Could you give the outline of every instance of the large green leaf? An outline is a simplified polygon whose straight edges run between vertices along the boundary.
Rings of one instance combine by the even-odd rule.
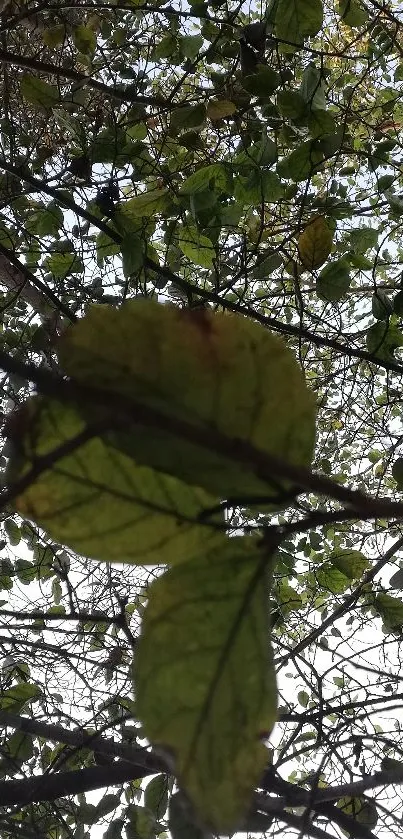
[[[200,233],[197,227],[192,224],[188,223],[181,226],[179,233],[179,246],[184,254],[189,260],[195,264],[205,268],[212,268],[215,255],[215,250],[211,241],[208,237]]]
[[[257,324],[240,316],[215,313],[210,310],[191,312],[144,299],[127,304],[119,310],[95,305],[86,317],[66,332],[59,345],[60,361],[68,374],[85,384],[107,389],[106,406],[113,393],[133,404],[133,417],[136,403],[158,411],[170,421],[154,422],[154,426],[137,421],[133,432],[120,430],[114,436],[116,444],[128,450],[138,461],[174,475],[192,484],[196,482],[220,497],[260,493],[276,497],[285,486],[284,482],[260,478],[258,466],[252,466],[239,456],[239,441],[248,442],[258,451],[270,453],[291,463],[310,465],[315,433],[315,405],[295,358],[282,340]],[[230,442],[231,454],[223,454],[214,439],[215,432]],[[175,420],[186,424],[187,434],[175,428]],[[198,442],[198,433],[207,432],[207,440]]]
[[[324,154],[315,141],[311,140],[300,144],[298,148],[293,151],[279,162],[277,166],[277,171],[280,177],[289,178],[296,182],[308,179],[316,172],[324,158]]]
[[[388,324],[384,321],[378,321],[369,328],[367,332],[366,340],[368,352],[373,353],[377,358],[393,361],[395,349],[403,346],[403,334],[399,328],[393,324]]]
[[[49,110],[59,102],[59,91],[56,85],[52,85],[31,74],[24,74],[21,80],[21,92],[24,99],[30,104],[41,109]]]
[[[351,280],[349,271],[350,267],[348,262],[344,258],[328,263],[322,270],[317,278],[316,287],[317,293],[320,298],[328,302],[337,302],[343,298],[349,287]]]
[[[64,456],[57,459],[16,498],[15,505],[21,514],[36,521],[57,541],[68,545],[80,554],[109,561],[135,562],[142,564],[179,561],[190,558],[220,539],[220,534],[209,526],[195,523],[200,513],[218,502],[198,487],[187,487],[173,477],[159,474],[144,466],[137,466],[133,460],[104,439],[94,437]],[[38,457],[47,456],[61,445],[66,446],[85,432],[85,423],[73,407],[41,398],[33,398],[25,404],[15,419],[21,434],[10,468],[11,480],[23,476],[34,464]]]
[[[400,599],[385,593],[381,593],[376,596],[374,604],[376,610],[382,619],[386,629],[392,632],[402,630],[403,626],[403,601]]]
[[[196,170],[193,174],[189,176],[181,186],[180,190],[180,194],[185,195],[191,195],[209,188],[219,190],[225,190],[229,185],[229,175],[226,167],[222,164],[212,164]]]
[[[161,189],[156,189],[141,193],[125,202],[121,208],[121,212],[131,218],[145,217],[154,216],[154,214],[162,209],[166,200],[167,190],[163,188]]]
[[[137,692],[137,709],[147,737],[155,744],[173,754],[178,777],[203,822],[218,832],[231,833],[238,827],[251,799],[253,789],[267,763],[267,752],[260,740],[262,733],[271,729],[276,718],[276,683],[268,636],[268,561],[253,539],[232,538],[223,548],[207,553],[204,558],[171,569],[152,584],[135,661]]]
[[[318,34],[323,22],[323,6],[321,0],[279,0],[275,18],[275,30],[277,37],[286,43],[280,45],[283,52],[292,51],[292,44],[297,46],[302,44],[306,36],[312,36]]]
[[[331,564],[347,577],[352,580],[359,579],[362,575],[369,567],[370,563],[363,553],[357,550],[349,549],[335,549],[330,555]]]

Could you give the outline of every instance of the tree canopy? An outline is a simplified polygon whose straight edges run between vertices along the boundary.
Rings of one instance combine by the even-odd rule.
[[[400,836],[403,817],[403,783],[401,639],[403,630],[403,437],[402,426],[403,322],[403,14],[396,0],[272,0],[267,5],[218,0],[41,3],[5,0],[0,5],[0,358],[3,423],[0,585],[0,835],[28,839],[165,839],[207,839],[214,835],[346,836],[361,839]]]

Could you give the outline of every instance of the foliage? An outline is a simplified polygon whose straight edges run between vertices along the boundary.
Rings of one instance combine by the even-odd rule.
[[[0,582],[3,657],[0,678],[2,836],[88,839],[95,824],[106,839],[153,839],[169,830],[175,839],[241,832],[298,835],[397,836],[401,827],[403,770],[401,745],[399,647],[403,625],[401,367],[403,341],[402,210],[403,21],[396,0],[273,0],[260,8],[213,0],[170,5],[133,2],[46,4],[7,0],[1,4],[3,113],[0,122],[0,241],[2,409],[4,414]]]

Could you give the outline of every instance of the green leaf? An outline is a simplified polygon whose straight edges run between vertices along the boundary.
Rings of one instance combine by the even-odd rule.
[[[315,575],[318,585],[327,592],[333,594],[342,594],[350,584],[349,578],[331,563],[325,563],[315,571]]]
[[[382,289],[378,289],[372,296],[372,313],[375,318],[379,320],[387,320],[393,311],[393,304],[387,295]]]
[[[339,5],[339,13],[343,23],[352,28],[357,28],[365,25],[368,20],[368,13],[357,0],[339,0],[338,7]]]
[[[171,795],[169,803],[169,818],[168,825],[170,834],[173,839],[213,839],[213,835],[208,831],[198,822],[196,818],[192,818],[193,814],[188,801],[182,792],[178,792]]]
[[[29,561],[21,558],[18,558],[15,563],[15,571],[20,582],[25,585],[31,582],[36,579],[37,575],[37,569],[36,565]]]
[[[403,345],[403,334],[395,325],[382,321],[378,321],[369,328],[367,332],[366,341],[368,352],[372,353],[378,358],[391,361],[395,360],[394,354],[394,350]]]
[[[92,56],[96,50],[97,41],[95,33],[91,28],[84,25],[80,25],[75,28],[73,35],[73,38],[76,49],[83,54]]]
[[[284,89],[280,91],[277,96],[277,104],[279,112],[286,118],[292,120],[298,120],[302,118],[306,112],[306,103],[301,93],[295,90]]]
[[[62,279],[71,274],[78,274],[84,272],[84,266],[82,260],[74,253],[61,253],[55,252],[45,259],[44,266],[46,270],[52,273],[54,277]]]
[[[26,734],[22,731],[17,731],[9,737],[9,739],[4,742],[2,749],[2,754],[4,758],[12,763],[18,762],[20,764],[32,758],[34,753],[32,737]],[[14,770],[12,774],[14,774],[16,767],[13,767]]]
[[[44,43],[51,49],[55,48],[63,43],[66,37],[66,28],[64,24],[60,24],[46,29],[42,32],[42,38]]]
[[[215,255],[215,250],[210,239],[199,232],[196,226],[189,223],[180,227],[179,232],[179,247],[187,258],[195,264],[205,268],[212,268]]]
[[[389,584],[390,588],[403,590],[403,569],[399,569],[395,574],[393,574],[389,581]],[[403,467],[403,462],[402,465]]]
[[[199,104],[194,106],[190,105],[185,105],[174,110],[171,115],[169,134],[174,137],[179,131],[193,129],[198,127],[202,127],[206,119],[206,108],[204,104]]]
[[[393,772],[401,774],[403,767],[403,761],[388,757],[384,757],[381,762],[381,767],[382,771],[389,772]]]
[[[336,806],[353,819],[359,823],[372,830],[376,826],[378,818],[377,810],[374,801],[371,799],[362,797],[360,798],[345,797],[338,800]]]
[[[336,302],[342,299],[349,288],[351,280],[349,270],[349,263],[344,258],[329,263],[322,269],[316,282],[316,290],[319,297],[326,302]]]
[[[77,814],[77,820],[78,824],[93,825],[97,818],[97,810],[96,805],[90,803],[84,802],[78,807]]]
[[[121,247],[123,267],[124,276],[127,278],[141,269],[144,263],[143,244],[141,238],[133,234],[126,234],[121,241]]]
[[[159,304],[150,298],[129,302],[119,310],[95,305],[86,316],[65,333],[59,344],[60,362],[66,373],[85,384],[106,388],[108,405],[112,393],[158,410],[173,421],[173,428],[137,423],[135,433],[115,433],[113,438],[118,446],[123,446],[141,462],[175,475],[192,484],[196,481],[220,497],[257,493],[278,496],[279,483],[261,480],[251,464],[237,463],[237,445],[231,455],[222,453],[206,442],[201,445],[191,439],[191,429],[204,430],[213,435],[215,431],[227,440],[248,441],[257,451],[272,453],[288,462],[308,465],[311,459],[315,432],[315,414],[314,401],[293,354],[280,339],[261,326],[240,316],[215,313],[210,310],[192,312]],[[189,424],[188,441],[174,428],[175,419]]]
[[[309,700],[309,694],[305,691],[299,691],[297,695],[297,698],[300,705],[305,708],[307,707]]]
[[[103,795],[102,797],[96,806],[96,820],[100,820],[110,813],[114,811],[119,807],[120,803],[120,795],[116,794],[109,794]]]
[[[257,65],[256,72],[242,79],[242,87],[254,96],[264,99],[269,98],[279,86],[281,82],[281,78],[280,74],[270,67],[266,65]]]
[[[399,488],[403,488],[403,457],[398,457],[394,462],[392,469],[392,474],[399,487]]]
[[[278,201],[284,195],[284,188],[280,179],[276,173],[255,167],[253,167],[251,174],[245,177],[241,176],[235,177],[235,187],[234,194],[237,201],[245,205],[261,205],[262,202],[271,203]]]
[[[166,203],[167,191],[167,188],[154,189],[140,194],[124,202],[119,211],[129,218],[134,219],[142,217],[147,218],[152,217],[158,212],[162,211]]]
[[[46,208],[41,208],[34,211],[26,220],[27,230],[31,233],[40,236],[54,236],[62,226],[64,222],[64,215],[59,205],[52,201]]]
[[[326,106],[325,87],[323,71],[315,66],[311,61],[305,68],[303,73],[300,91],[304,101],[313,110],[325,111]]]
[[[368,560],[363,553],[357,550],[349,549],[338,549],[331,552],[330,557],[331,564],[347,577],[352,580],[356,580],[360,578],[370,565]]]
[[[177,39],[171,34],[167,34],[155,46],[152,51],[152,60],[167,58],[171,57],[177,48]]]
[[[203,558],[171,569],[151,585],[136,657],[137,708],[146,735],[155,745],[172,751],[180,784],[191,800],[204,823],[219,833],[231,833],[236,830],[251,800],[253,790],[267,761],[267,753],[260,740],[260,732],[271,730],[276,718],[276,692],[275,675],[268,639],[267,610],[268,582],[267,559],[261,556],[253,539],[233,538],[221,550],[208,553]]]
[[[211,538],[213,544],[221,539],[220,533],[205,525],[197,524],[198,517],[204,509],[216,506],[217,501],[201,489],[187,487],[173,477],[156,473],[147,467],[140,466],[106,439],[94,437],[60,459],[16,498],[16,506],[25,517],[35,519],[56,541],[69,545],[79,554],[109,561],[147,564],[168,563],[187,559],[203,550]],[[73,407],[41,398],[34,398],[25,403],[20,414],[22,436],[20,452],[10,468],[20,475],[25,474],[39,456],[46,455],[80,435],[85,435],[85,423]]]
[[[275,33],[278,39],[285,42],[279,45],[282,52],[291,52],[295,49],[290,44],[297,46],[302,45],[305,37],[316,35],[322,27],[323,19],[323,6],[321,0],[279,0],[275,16]]]
[[[207,117],[213,122],[218,121],[235,113],[238,107],[232,101],[224,99],[217,99],[215,100],[209,100],[207,107]],[[181,138],[182,145],[184,141],[183,135]]]
[[[119,254],[121,246],[105,233],[102,231],[96,236],[96,243],[97,263],[98,267],[103,267],[106,258]]]
[[[7,519],[4,524],[4,528],[9,540],[11,546],[16,546],[20,543],[21,537],[21,531],[19,526],[11,519]]]
[[[55,605],[60,605],[61,600],[62,596],[62,588],[60,582],[57,577],[52,582],[52,594]]]
[[[152,839],[156,834],[156,819],[153,813],[148,808],[138,805],[131,805],[128,811],[130,821],[126,828],[127,839]]]
[[[277,166],[277,171],[280,177],[289,178],[296,182],[308,179],[317,171],[324,158],[324,155],[316,141],[312,140],[303,143],[288,156],[282,159]]]
[[[186,58],[188,58],[193,61],[195,59],[203,45],[203,37],[200,35],[188,35],[180,37],[179,42],[179,48],[182,55]]]
[[[147,784],[144,795],[144,801],[146,808],[150,810],[157,820],[162,820],[165,816],[168,805],[168,776],[162,773],[154,778]]]
[[[311,112],[307,121],[309,132],[313,138],[318,138],[336,135],[337,127],[333,114],[325,110],[316,110]]]
[[[275,588],[274,593],[276,601],[281,608],[281,612],[283,616],[287,616],[292,611],[300,609],[303,605],[301,596],[296,590],[285,581],[281,581]]]
[[[56,85],[52,85],[30,74],[23,74],[20,85],[21,93],[26,102],[41,109],[48,110],[55,106],[59,101],[59,91]]]
[[[378,178],[377,183],[378,190],[380,193],[384,192],[390,188],[396,181],[396,175],[383,175]]]
[[[375,227],[362,227],[352,229],[349,234],[350,245],[351,249],[357,253],[364,253],[368,250],[377,246],[378,242],[379,230]]]
[[[278,253],[271,253],[262,260],[263,261],[258,262],[253,269],[253,274],[254,278],[259,279],[266,279],[271,276],[272,273],[283,265],[283,261],[281,255]]]
[[[397,293],[393,300],[393,306],[395,314],[399,316],[399,317],[403,317],[403,290]]]
[[[184,195],[191,195],[200,191],[204,191],[208,188],[210,190],[225,191],[230,188],[230,179],[228,171],[224,164],[212,164],[198,169],[184,181],[179,190],[179,194]]]
[[[20,683],[9,689],[2,692],[0,696],[0,710],[16,713],[20,712],[28,702],[38,700],[42,695],[42,691],[38,686],[24,682],[25,683]]]
[[[387,594],[381,593],[375,599],[374,604],[375,608],[382,619],[387,630],[392,631],[402,630],[403,626],[403,604],[402,600]]]

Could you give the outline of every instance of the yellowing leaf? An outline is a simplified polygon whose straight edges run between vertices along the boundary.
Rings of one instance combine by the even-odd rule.
[[[171,752],[180,784],[191,800],[202,820],[217,833],[234,833],[251,800],[252,792],[267,762],[267,752],[260,741],[262,731],[270,731],[276,719],[276,682],[268,636],[268,563],[253,539],[232,538],[219,551],[213,550],[203,558],[173,568],[154,582],[148,592],[148,601],[135,661],[137,691],[136,707],[147,737],[156,745]]]
[[[15,507],[23,516],[34,520],[56,540],[70,546],[79,554],[114,562],[136,562],[141,564],[178,562],[203,552],[211,539],[213,544],[222,536],[210,526],[196,523],[201,512],[218,502],[198,487],[187,487],[174,478],[137,464],[105,438],[86,438],[85,424],[73,407],[42,398],[33,398],[27,402],[14,418],[19,428],[18,452],[11,458],[10,477],[14,480],[27,473],[39,457],[48,455],[62,445],[66,448],[64,456],[54,460],[53,464],[36,478],[15,500]],[[74,448],[74,441],[81,437],[82,443]]]
[[[270,475],[263,479],[258,468],[239,456],[240,441],[249,442],[257,452],[270,453],[290,463],[308,465],[311,461],[315,431],[315,405],[298,364],[282,340],[259,325],[240,316],[206,311],[191,312],[145,299],[129,302],[120,309],[93,306],[87,316],[66,332],[59,344],[59,359],[66,373],[84,384],[95,385],[106,390],[106,406],[116,397],[127,401],[130,416],[136,417],[138,404],[161,413],[161,422],[137,421],[134,429],[115,431],[114,442],[132,455],[136,461],[176,476],[192,484],[196,482],[217,496],[267,494],[268,498],[275,497],[290,484]],[[230,451],[223,452],[214,437],[215,432],[230,444]],[[175,422],[186,425],[186,433],[175,427]]]
[[[207,106],[207,117],[212,121],[216,121],[224,118],[231,115],[236,112],[237,106],[232,102],[228,100],[211,100]]]
[[[298,248],[301,261],[305,268],[312,270],[321,266],[327,259],[331,251],[333,240],[333,233],[327,224],[326,219],[322,216],[318,216],[309,222],[299,237],[298,242]]]

